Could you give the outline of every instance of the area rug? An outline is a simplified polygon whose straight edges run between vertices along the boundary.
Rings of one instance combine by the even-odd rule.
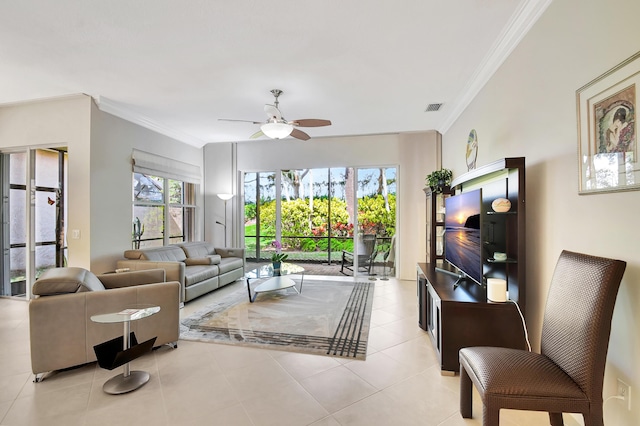
[[[374,284],[367,282],[336,282],[305,279],[300,295],[293,288],[259,294],[254,303],[250,303],[245,287],[202,309],[181,321],[180,339],[207,342],[260,347],[264,348],[358,359],[365,359],[373,299]]]

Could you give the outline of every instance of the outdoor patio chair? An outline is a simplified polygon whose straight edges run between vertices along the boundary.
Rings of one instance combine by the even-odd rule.
[[[388,250],[384,253],[383,257],[384,275],[388,274],[386,268],[390,266],[390,274],[395,276],[395,261],[396,239],[395,234],[391,239],[391,241]]]
[[[362,271],[366,271],[370,276],[374,260],[377,254],[376,245],[377,238],[375,234],[364,234],[358,248],[358,268]],[[353,265],[354,267],[354,253],[344,250],[343,250],[342,255],[341,268],[340,272],[346,275],[344,268],[354,272]]]

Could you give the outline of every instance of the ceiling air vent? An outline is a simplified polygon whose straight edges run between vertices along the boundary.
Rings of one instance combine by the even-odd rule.
[[[440,111],[438,110],[442,107],[443,103],[431,103],[433,104],[429,104],[426,109],[425,112],[431,112]]]

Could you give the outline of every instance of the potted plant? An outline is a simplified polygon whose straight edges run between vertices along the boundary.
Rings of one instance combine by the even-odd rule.
[[[276,240],[271,244],[275,247],[276,251],[272,256],[271,259],[274,271],[275,272],[279,272],[282,262],[288,259],[288,254],[281,252],[282,248],[282,244],[277,240]]]
[[[439,170],[435,170],[426,177],[426,182],[430,188],[432,192],[437,193],[441,193],[445,187],[450,186],[452,180],[453,172],[449,169],[444,168]]]
[[[143,223],[142,225],[140,220],[137,216],[133,222],[133,230],[132,234],[134,243],[134,248],[136,249],[140,249],[141,239],[141,238],[144,233],[144,225]]]

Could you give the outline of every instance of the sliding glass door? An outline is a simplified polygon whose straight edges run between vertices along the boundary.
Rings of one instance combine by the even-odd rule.
[[[357,176],[358,246],[361,252],[358,257],[360,261],[358,268],[359,274],[372,275],[385,275],[390,272],[385,268],[391,268],[387,261],[390,259],[391,239],[395,235],[396,221],[396,168],[362,168],[357,170]],[[368,236],[376,241],[372,244],[364,244]]]
[[[282,197],[280,213],[282,245],[289,250],[290,258],[300,261],[329,262],[328,249],[328,233],[330,205],[329,194],[329,169],[300,169],[298,170],[281,170],[281,191]]]
[[[65,149],[33,149],[28,151],[2,154],[2,190],[3,194],[1,239],[3,245],[2,268],[2,295],[26,297],[30,286],[45,269],[66,265],[67,254],[66,239],[66,220],[67,204],[65,194],[67,170],[67,154]]]
[[[353,268],[356,274],[377,274],[385,271],[380,269],[388,255],[391,238],[395,233],[395,212],[396,168],[332,168],[281,170],[274,172],[249,172],[244,174],[245,234],[245,246],[247,250],[247,259],[251,261],[268,261],[275,250],[273,242],[278,239],[292,262],[312,262],[333,265],[341,265],[344,251],[349,253],[356,263]],[[363,259],[364,250],[360,242],[363,234],[370,234],[367,238],[376,240],[368,259]]]
[[[258,173],[245,173],[244,178],[244,239],[247,260],[267,261],[270,255],[268,251],[272,242],[276,237],[276,183],[276,174],[272,172],[262,172]]]

